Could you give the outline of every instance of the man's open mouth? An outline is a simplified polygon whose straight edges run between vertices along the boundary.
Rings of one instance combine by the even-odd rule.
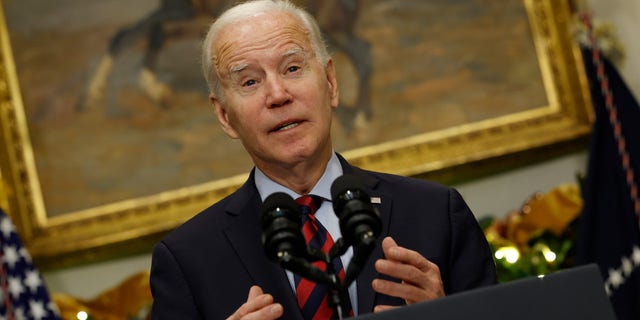
[[[288,130],[293,128],[299,125],[299,122],[289,122],[275,128],[272,132]]]

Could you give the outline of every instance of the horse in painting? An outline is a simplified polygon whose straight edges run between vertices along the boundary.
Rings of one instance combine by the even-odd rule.
[[[119,30],[110,39],[107,50],[93,69],[86,86],[80,96],[76,109],[80,112],[99,105],[104,96],[109,76],[118,60],[118,56],[128,47],[141,42],[145,44],[140,68],[138,72],[138,85],[148,98],[160,106],[165,106],[172,93],[171,86],[157,78],[156,69],[159,54],[171,39],[181,37],[202,37],[208,25],[231,1],[215,0],[160,0],[156,8],[138,21]],[[307,9],[317,20],[332,52],[345,58],[342,64],[350,67],[354,85],[348,89],[358,91],[351,94],[354,98],[347,102],[341,100],[341,108],[336,109],[336,115],[348,134],[357,121],[370,118],[372,114],[371,108],[369,83],[372,66],[370,44],[355,33],[354,28],[358,16],[359,6],[358,0],[308,0],[295,2]]]

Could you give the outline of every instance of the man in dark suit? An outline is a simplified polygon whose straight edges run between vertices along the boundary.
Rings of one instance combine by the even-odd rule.
[[[246,183],[233,194],[203,211],[164,238],[154,249],[151,273],[151,284],[154,300],[151,319],[303,319],[293,274],[268,259],[262,248],[260,207],[264,199],[274,192],[284,192],[294,197],[311,194],[326,198],[314,216],[328,231],[330,237],[337,240],[341,235],[331,203],[330,186],[335,179],[346,173],[359,177],[379,212],[382,223],[381,240],[348,293],[354,315],[380,311],[399,306],[437,298],[445,295],[495,283],[495,269],[488,245],[473,215],[456,190],[425,181],[363,170],[351,166],[332,149],[330,134],[332,111],[338,104],[338,92],[334,67],[321,38],[317,24],[307,13],[285,1],[258,0],[236,6],[225,12],[211,27],[203,45],[203,70],[211,91],[210,99],[222,128],[231,138],[240,139],[255,165]],[[348,251],[341,259],[343,266],[347,265],[354,252]]]

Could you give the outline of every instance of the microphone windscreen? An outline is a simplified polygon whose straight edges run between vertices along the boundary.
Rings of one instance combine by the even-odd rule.
[[[297,212],[299,209],[299,207],[291,196],[283,192],[277,192],[268,196],[263,203],[261,207],[261,212],[264,217],[268,213],[273,211],[278,208],[282,209],[282,211],[286,211]]]
[[[347,174],[339,177],[334,181],[331,187],[331,191],[332,199],[335,199],[339,197],[349,190],[359,190],[364,192],[365,188],[364,185],[358,177],[354,175]]]
[[[354,175],[344,175],[337,178],[332,185],[331,190],[334,211],[339,219],[340,229],[345,244],[353,246],[353,256],[346,270],[346,274],[344,280],[344,285],[347,286],[356,278],[363,268],[376,244],[377,238],[381,231],[381,221],[377,210],[371,203],[371,199],[366,191],[367,189],[358,177]]]
[[[285,193],[279,192],[270,195],[266,198],[261,208],[262,218],[262,241],[265,252],[271,261],[279,261],[279,255],[284,252],[297,256],[304,255],[306,243],[301,232],[301,226],[300,209],[291,196]]]

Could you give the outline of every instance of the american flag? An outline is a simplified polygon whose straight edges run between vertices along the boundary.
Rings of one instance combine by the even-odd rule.
[[[0,320],[43,320],[60,319],[57,307],[50,299],[46,286],[39,272],[34,266],[27,250],[22,245],[11,219],[0,208],[0,259],[1,263],[0,268]]]
[[[583,190],[584,205],[579,228],[580,233],[576,246],[576,262],[580,264],[595,263],[599,265],[605,289],[619,320],[640,320],[640,198],[638,192],[640,165],[640,106],[616,68],[596,50],[584,48],[582,52],[591,89],[593,105],[596,117],[593,127],[589,151],[589,163]]]

